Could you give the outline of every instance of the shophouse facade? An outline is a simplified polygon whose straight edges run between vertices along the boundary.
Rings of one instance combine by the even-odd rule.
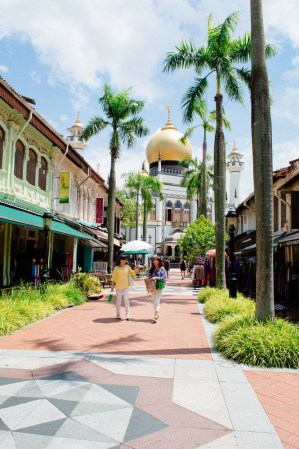
[[[299,305],[299,158],[289,162],[289,165],[273,172],[273,241],[274,263],[275,302],[287,302],[294,305]],[[256,249],[256,222],[255,199],[253,192],[243,202],[239,204],[236,210],[238,215],[238,230],[235,240],[235,249],[239,264],[239,289],[249,296],[255,297],[255,289]]]
[[[31,100],[18,94],[4,79],[0,78],[0,288],[17,284],[22,280],[26,282],[34,280],[49,268],[52,277],[66,280],[80,266],[85,271],[93,271],[93,261],[100,253],[103,260],[107,249],[107,233],[101,231],[101,238],[97,237],[98,228],[105,225],[105,209],[108,189],[103,178],[86,162],[74,140],[65,138],[60,134],[33,108]],[[62,198],[62,180],[66,181],[64,185],[67,197]],[[119,216],[121,204],[118,200],[116,209]]]

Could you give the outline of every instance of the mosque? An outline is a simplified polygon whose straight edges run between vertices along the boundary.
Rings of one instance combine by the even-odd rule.
[[[155,254],[160,255],[174,259],[180,257],[177,240],[185,233],[186,227],[197,218],[197,199],[190,201],[187,198],[186,188],[180,185],[184,173],[186,168],[179,166],[179,162],[185,159],[190,159],[194,158],[191,144],[188,140],[184,145],[180,140],[183,135],[172,123],[170,115],[171,108],[168,104],[168,119],[166,125],[163,127],[150,138],[146,148],[146,157],[150,174],[157,177],[161,182],[163,186],[163,199],[162,201],[153,195],[154,207],[150,213],[148,218],[147,229],[147,241],[152,245],[152,253],[149,257]],[[136,236],[136,229],[125,229],[126,241],[133,240]],[[214,213],[212,199],[208,203],[208,216],[213,222],[213,217]],[[141,170],[145,172],[145,164]],[[139,236],[143,231],[138,231]]]

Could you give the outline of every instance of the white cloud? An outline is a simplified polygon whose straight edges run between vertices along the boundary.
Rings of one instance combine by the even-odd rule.
[[[274,103],[272,109],[273,115],[278,116],[276,117],[281,117],[296,125],[299,125],[298,104],[299,88],[286,87],[284,93],[280,99],[279,103]]]
[[[30,42],[39,56],[41,62],[50,68],[49,82],[53,84],[58,79],[68,84],[74,92],[74,86],[82,85],[91,89],[98,89],[105,80],[120,88],[133,85],[137,94],[149,99],[155,98],[161,93],[159,85],[155,81],[155,74],[160,71],[161,61],[167,51],[184,36],[184,26],[188,24],[195,25],[196,21],[194,10],[187,0],[163,0],[159,3],[148,0],[121,0],[107,1],[89,0],[83,8],[80,0],[43,0],[28,0],[25,5],[22,0],[10,0],[1,11],[0,26],[2,37],[15,35],[24,42]]]
[[[9,71],[7,70],[9,70],[7,66],[3,64],[1,64],[0,67],[0,72],[5,73]]]
[[[38,84],[41,84],[41,80],[42,78],[40,74],[35,71],[32,71],[30,74],[31,79]]]
[[[61,114],[59,117],[62,122],[66,122],[68,120],[68,116],[64,114]]]
[[[289,140],[291,141],[280,142],[276,144],[275,144],[274,148],[275,156],[273,160],[273,164],[274,170],[288,166],[290,161],[295,160],[299,158],[299,140]]]

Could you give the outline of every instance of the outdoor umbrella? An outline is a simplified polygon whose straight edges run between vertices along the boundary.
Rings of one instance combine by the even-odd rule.
[[[210,250],[209,250],[204,254],[212,256],[216,256],[216,249],[212,249]],[[227,256],[226,252],[225,254],[224,252],[224,256]]]
[[[121,251],[125,254],[149,254],[152,247],[146,242],[138,240],[134,240],[127,243],[122,246],[120,250]]]

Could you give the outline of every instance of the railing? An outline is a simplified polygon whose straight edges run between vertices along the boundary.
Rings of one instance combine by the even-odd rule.
[[[96,273],[101,273],[106,274],[107,272],[108,263],[106,262],[102,262],[98,261],[100,262],[94,262],[93,265],[93,272]]]

